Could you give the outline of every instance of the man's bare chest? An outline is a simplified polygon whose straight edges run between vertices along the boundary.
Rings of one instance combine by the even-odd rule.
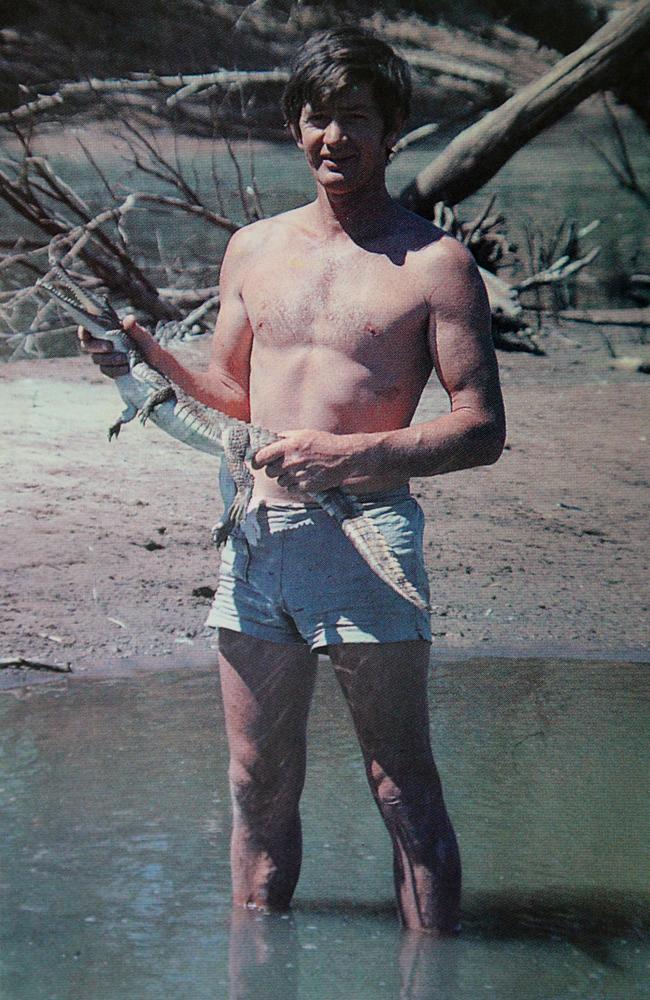
[[[380,254],[311,254],[298,251],[284,253],[281,259],[260,260],[251,270],[243,287],[244,300],[255,338],[277,348],[301,344],[345,349],[346,353],[393,350],[397,340],[403,342],[411,336],[419,336],[425,331],[428,312],[424,297],[405,267],[399,267]]]

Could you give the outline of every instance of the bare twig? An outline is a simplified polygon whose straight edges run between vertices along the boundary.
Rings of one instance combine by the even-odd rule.
[[[488,201],[484,209],[474,220],[469,223],[461,241],[466,245],[470,245],[474,237],[485,223],[487,218],[492,210],[496,200],[496,193]]]
[[[76,133],[74,136],[75,140],[82,150],[88,162],[93,169],[112,200],[117,200],[115,193],[105,173],[88,147]]]
[[[581,258],[571,261],[567,254],[560,257],[547,268],[512,285],[513,291],[520,292],[526,289],[543,285],[547,285],[564,282],[594,261],[602,249],[598,246]]]
[[[228,138],[224,136],[224,142],[230,158],[235,168],[239,195],[242,206],[244,210],[247,221],[250,222],[255,221],[254,214],[251,212],[244,182],[243,175],[239,161]]]
[[[130,120],[123,118],[121,124],[147,151],[153,163],[158,165],[158,168],[143,163],[130,145],[134,164],[140,171],[157,177],[177,188],[186,198],[190,202],[197,205],[201,205],[201,200],[197,192],[187,182],[181,169],[177,149],[175,149],[176,165],[171,164],[161,153],[156,144],[154,138],[150,139]]]
[[[617,116],[606,95],[603,93],[603,102],[609,119],[618,153],[618,160],[613,159],[607,152],[589,137],[588,141],[596,153],[607,166],[621,187],[636,196],[646,208],[650,208],[650,193],[641,184],[632,161],[625,136]]]
[[[143,202],[162,205],[195,215],[214,225],[231,233],[235,232],[241,227],[231,219],[219,215],[200,205],[189,203],[180,199],[144,192],[132,192],[118,208],[119,213],[123,215],[134,207],[136,203]]]
[[[412,130],[399,139],[392,148],[390,155],[391,164],[401,152],[435,133],[439,127],[437,123],[429,123]]]
[[[209,298],[216,298],[218,302],[219,290],[219,286],[209,286],[205,287],[189,289],[177,288],[158,288],[159,293],[162,297],[179,305],[188,306],[200,304]]]
[[[53,169],[45,157],[39,156],[29,156],[24,160],[27,167],[33,166],[38,174],[46,183],[50,191],[63,203],[87,221],[92,215],[92,211],[88,205]]]

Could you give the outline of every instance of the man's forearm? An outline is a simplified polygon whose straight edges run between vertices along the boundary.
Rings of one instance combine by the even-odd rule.
[[[458,410],[429,422],[389,431],[350,436],[357,439],[353,449],[366,475],[373,476],[382,471],[393,470],[404,478],[431,476],[494,463],[501,454],[505,440],[505,427],[502,419],[480,419],[468,411]]]
[[[237,382],[226,374],[212,367],[205,371],[189,369],[184,365],[169,351],[165,349],[148,333],[140,328],[133,328],[128,331],[136,342],[147,363],[169,379],[186,393],[205,405],[242,420],[249,421],[250,409],[248,395]]]

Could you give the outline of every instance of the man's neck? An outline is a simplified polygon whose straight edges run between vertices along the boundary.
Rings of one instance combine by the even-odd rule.
[[[311,204],[313,221],[319,232],[326,240],[345,235],[356,241],[361,241],[384,229],[385,225],[392,219],[396,207],[383,182],[370,190],[339,195],[332,194],[319,185],[316,200]]]

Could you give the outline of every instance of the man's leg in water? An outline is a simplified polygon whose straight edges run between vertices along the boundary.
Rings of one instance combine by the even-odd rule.
[[[289,906],[299,876],[302,854],[302,841],[299,802],[305,778],[306,723],[315,681],[317,657],[306,645],[275,643],[225,629],[219,629],[219,664],[227,733],[230,751],[230,781],[233,806],[233,827],[231,847],[233,902],[237,905],[252,905],[268,910],[282,910]]]
[[[445,807],[441,785],[430,746],[427,694],[427,679],[430,647],[427,641],[414,640],[395,643],[331,645],[328,651],[349,706],[363,755],[369,784],[393,842],[396,895],[402,923],[406,928],[424,930],[440,935],[453,933],[458,925],[461,876],[460,860],[455,835]]]

